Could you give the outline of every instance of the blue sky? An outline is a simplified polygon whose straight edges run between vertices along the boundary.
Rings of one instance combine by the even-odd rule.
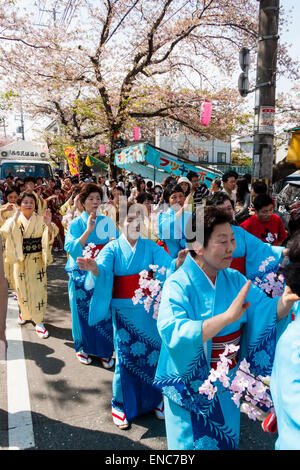
[[[283,31],[281,32],[279,41],[283,43],[291,44],[288,50],[290,55],[292,59],[300,61],[300,30],[299,26],[300,10],[300,0],[281,0],[280,5],[287,11],[293,8],[293,14],[291,15],[290,22],[289,31]],[[287,91],[292,86],[292,82],[284,78],[279,78],[277,85],[277,91]]]

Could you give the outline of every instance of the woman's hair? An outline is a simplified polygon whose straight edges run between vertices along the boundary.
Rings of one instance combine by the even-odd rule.
[[[299,262],[300,264],[300,229],[293,234],[293,235],[288,243],[287,247],[288,251],[288,257],[291,263],[292,262]]]
[[[300,298],[300,282],[299,284],[300,276],[300,262],[290,262],[282,271],[286,285],[291,289],[293,293],[298,295]]]
[[[240,202],[244,202],[244,199],[245,195],[249,193],[248,182],[246,178],[239,178],[236,180],[237,190],[237,201]]]
[[[35,203],[35,210],[36,212],[38,208],[37,205],[37,201],[35,196],[34,195],[34,194],[27,192],[22,192],[19,196],[17,200],[17,205],[20,206],[22,202],[25,197],[29,197],[33,199]]]
[[[300,297],[300,230],[298,230],[292,237],[289,242],[287,246],[288,252],[289,264],[284,267],[282,272],[284,276],[286,285],[291,288],[292,292],[296,294]]]
[[[185,235],[186,237],[187,243],[192,243],[197,240],[201,240],[202,245],[207,248],[207,246],[215,226],[220,225],[226,223],[231,223],[231,217],[226,213],[218,208],[214,206],[205,206],[204,209],[200,208],[195,211],[188,222]],[[195,257],[196,255],[195,250],[190,250],[191,256]],[[201,233],[197,233],[200,229]],[[193,238],[189,238],[190,235]]]
[[[136,185],[138,192],[144,191],[144,189],[146,185],[145,181],[143,179],[139,179],[137,183],[137,187]],[[142,191],[141,186],[141,185],[144,184],[144,187]]]
[[[143,192],[136,197],[136,202],[142,204],[147,200],[153,202],[154,200],[153,195],[149,193]]]
[[[166,203],[169,203],[169,200],[172,194],[174,194],[180,192],[183,194],[184,194],[184,192],[182,188],[179,184],[170,184],[165,188],[163,196]]]
[[[206,206],[218,206],[223,204],[227,200],[231,202],[231,203],[233,207],[233,202],[230,198],[228,194],[222,191],[221,191],[214,193],[215,194],[209,196],[206,200]]]
[[[6,190],[5,193],[5,198],[7,201],[7,197],[11,194],[15,192],[19,197],[20,191],[18,188],[14,187],[14,188]]]
[[[103,194],[103,192],[100,186],[94,183],[86,183],[81,190],[79,194],[79,199],[82,205],[83,205],[88,196],[92,193],[95,192],[99,193],[102,202]]]

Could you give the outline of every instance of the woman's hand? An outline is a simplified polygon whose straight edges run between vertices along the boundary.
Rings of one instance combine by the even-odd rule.
[[[93,231],[95,227],[96,217],[97,217],[95,213],[91,213],[88,218],[87,225],[87,230],[89,234]]]
[[[240,319],[250,305],[250,302],[246,302],[246,298],[248,294],[249,290],[251,286],[251,282],[252,281],[248,280],[232,303],[225,313],[228,321],[228,325]]]
[[[13,211],[15,208],[14,204],[10,204],[5,208],[1,210],[1,212],[5,213],[3,212]]]
[[[43,219],[45,223],[48,227],[51,226],[52,216],[51,211],[48,207],[45,212],[43,216]]]
[[[19,217],[21,212],[20,208],[18,208],[13,218],[14,222],[18,222],[17,221]]]
[[[202,341],[205,342],[216,336],[222,329],[232,323],[236,322],[242,317],[246,310],[250,306],[250,302],[246,302],[246,298],[249,291],[251,285],[251,281],[249,279],[240,291],[236,298],[233,301],[230,306],[225,312],[212,317],[204,321],[202,327]]]
[[[279,299],[277,306],[277,319],[280,320],[286,317],[289,313],[293,306],[295,302],[299,301],[300,299],[297,294],[293,293],[290,287],[286,285],[284,291],[282,295]]]
[[[187,255],[189,252],[188,248],[183,250],[179,251],[176,262],[176,269],[177,269],[182,265],[185,260]]]
[[[94,259],[90,258],[78,257],[76,261],[78,266],[81,270],[87,271],[91,271],[95,276],[98,276],[99,272],[96,261]]]
[[[282,299],[284,304],[291,304],[300,300],[300,298],[297,294],[293,293],[290,287],[289,286],[285,286],[284,292],[282,295]]]

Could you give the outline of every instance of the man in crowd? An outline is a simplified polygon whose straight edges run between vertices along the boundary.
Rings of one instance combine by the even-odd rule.
[[[226,171],[222,176],[222,180],[223,190],[230,198],[233,202],[234,206],[235,205],[237,196],[236,193],[236,181],[238,178],[238,174],[234,171]]]
[[[190,200],[190,204],[192,205],[192,212],[198,205],[202,204],[204,198],[205,200],[209,195],[209,190],[206,185],[207,184],[201,183],[199,183],[199,178],[197,173],[193,171],[189,171],[187,175],[187,177],[191,183],[191,190],[192,196]]]

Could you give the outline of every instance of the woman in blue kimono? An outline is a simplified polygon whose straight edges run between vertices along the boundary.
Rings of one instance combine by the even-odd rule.
[[[158,222],[159,226],[159,236],[163,246],[173,259],[176,259],[179,252],[184,249],[186,245],[185,232],[187,223],[192,214],[189,210],[189,200],[191,197],[191,193],[186,200],[184,192],[181,186],[177,184],[167,186],[164,192],[164,200],[169,206],[168,210],[160,213]]]
[[[193,247],[182,266],[166,280],[163,288],[157,324],[162,341],[162,346],[156,374],[155,382],[164,395],[167,438],[169,449],[180,450],[200,450],[238,449],[240,422],[240,411],[231,398],[231,393],[218,382],[218,394],[210,401],[206,395],[199,394],[199,388],[208,377],[211,368],[215,368],[218,357],[224,352],[226,344],[240,345],[240,350],[232,355],[231,373],[234,373],[240,360],[246,357],[255,375],[268,375],[271,371],[275,346],[277,320],[286,316],[292,308],[295,298],[285,291],[281,298],[271,299],[236,270],[229,269],[236,244],[230,218],[223,212],[214,207],[204,207],[204,234],[202,242],[193,241]],[[191,219],[194,225],[197,214]]]
[[[173,260],[164,249],[151,240],[140,237],[141,230],[140,219],[134,209],[137,205],[129,204],[129,211],[122,228],[122,236],[106,245],[95,260],[78,258],[77,262],[81,269],[92,271],[86,281],[86,287],[95,289],[91,302],[89,317],[89,324],[94,324],[106,318],[109,313],[109,306],[111,306],[114,331],[114,340],[116,360],[112,391],[112,412],[113,422],[122,429],[127,428],[131,420],[142,414],[155,410],[156,416],[163,419],[164,415],[163,409],[162,396],[159,390],[153,386],[154,377],[160,350],[161,341],[157,330],[156,321],[153,317],[153,311],[147,312],[143,304],[139,303],[134,304],[132,299],[139,288],[139,273],[145,270],[150,272],[152,264],[167,270],[158,277],[163,283],[165,276],[174,271],[186,253],[182,253],[177,260]]]
[[[278,438],[275,445],[275,450],[300,450],[300,302],[297,302],[293,308],[295,320],[290,323],[280,338],[276,347],[274,363],[271,377],[270,386],[273,403],[277,420]],[[285,268],[283,272],[286,284],[292,293],[300,296],[300,234],[293,238],[289,250],[288,255],[290,262]]]
[[[85,255],[91,257],[96,257],[101,250],[109,241],[118,237],[118,231],[110,218],[100,215],[96,215],[101,203],[102,191],[97,184],[89,183],[84,186],[79,195],[80,201],[84,209],[81,215],[72,220],[69,226],[65,239],[65,250],[68,254],[68,260],[65,268],[69,278],[69,299],[72,316],[72,331],[74,342],[74,346],[78,360],[82,363],[88,365],[92,360],[89,355],[98,356],[101,360],[103,367],[110,368],[114,366],[113,353],[113,333],[111,319],[109,316],[91,327],[88,323],[88,319],[89,305],[93,291],[85,289],[84,284],[87,273],[80,270],[76,262],[77,257]]]

